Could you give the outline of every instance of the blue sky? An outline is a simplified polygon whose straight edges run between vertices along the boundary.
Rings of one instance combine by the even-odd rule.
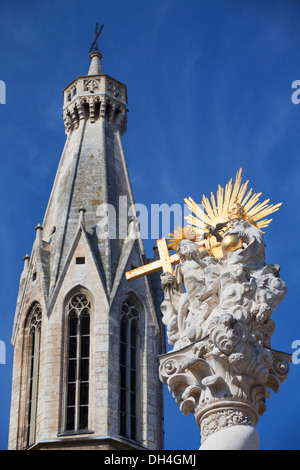
[[[1,222],[0,229],[1,263],[1,298],[0,339],[6,343],[6,364],[0,366],[0,449],[7,447],[13,349],[10,343],[19,279],[25,254],[30,253],[35,236],[34,227],[42,221],[65,140],[62,112],[62,90],[76,77],[87,73],[89,65],[88,53],[96,21],[104,26],[100,47],[103,54],[102,71],[128,85],[128,126],[123,142],[136,202],[146,204],[181,203],[187,195],[200,202],[202,195],[217,191],[217,184],[225,185],[241,166],[244,180],[248,179],[255,192],[261,192],[274,203],[284,202],[265,234],[267,262],[281,265],[281,276],[287,284],[288,294],[273,315],[276,327],[272,340],[272,348],[292,353],[292,341],[300,339],[299,300],[299,250],[297,238],[299,233],[300,131],[300,106],[292,103],[292,82],[300,79],[300,57],[298,51],[300,40],[300,3],[296,1],[230,0],[118,0],[111,2],[99,0],[40,1],[0,0],[0,79],[6,83],[6,105],[0,105],[0,170]],[[300,418],[299,391],[300,365],[291,364],[290,375],[277,395],[273,391],[257,427],[261,440],[261,449],[300,449],[299,422]],[[167,390],[165,396],[165,449],[196,449],[200,446],[199,431],[192,416],[184,418]],[[146,240],[147,255],[151,256],[155,240]]]

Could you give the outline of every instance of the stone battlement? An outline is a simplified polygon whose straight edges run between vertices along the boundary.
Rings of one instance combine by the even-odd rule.
[[[78,127],[81,120],[90,120],[92,123],[101,118],[105,119],[107,124],[114,127],[120,131],[121,135],[125,134],[127,122],[127,91],[125,85],[105,74],[99,75],[91,75],[78,77],[69,85],[63,91],[64,100],[63,113],[63,118],[67,134]]]

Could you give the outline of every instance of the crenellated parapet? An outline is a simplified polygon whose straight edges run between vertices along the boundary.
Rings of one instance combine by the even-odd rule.
[[[64,97],[63,116],[66,132],[68,135],[73,129],[77,129],[81,120],[88,120],[93,123],[100,119],[105,119],[107,125],[119,130],[122,136],[125,132],[127,123],[127,93],[126,86],[120,82],[105,74],[99,75],[90,75],[77,77],[63,92]]]

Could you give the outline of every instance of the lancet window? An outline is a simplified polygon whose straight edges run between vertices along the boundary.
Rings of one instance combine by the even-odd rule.
[[[120,435],[135,440],[139,440],[138,422],[139,408],[139,398],[140,366],[139,362],[140,340],[140,313],[138,307],[133,299],[128,298],[122,303],[120,329],[120,404],[119,408],[120,428]]]
[[[37,408],[38,400],[39,377],[40,365],[40,346],[41,328],[42,312],[39,304],[35,304],[31,312],[28,320],[29,340],[29,367],[28,400],[27,423],[27,447],[32,445],[35,443],[36,435]]]
[[[78,431],[88,429],[89,401],[90,340],[90,320],[91,304],[87,296],[81,293],[74,294],[68,304],[68,360],[67,383],[66,406],[66,431]]]

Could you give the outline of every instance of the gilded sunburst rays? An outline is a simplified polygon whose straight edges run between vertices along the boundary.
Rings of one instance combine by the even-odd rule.
[[[267,227],[273,219],[266,218],[271,214],[277,211],[280,207],[282,203],[274,204],[269,204],[269,199],[259,202],[260,197],[262,193],[253,193],[253,189],[248,189],[249,180],[242,184],[242,167],[237,172],[234,184],[232,179],[226,184],[225,189],[219,184],[216,196],[212,193],[210,199],[203,195],[201,207],[190,197],[184,200],[192,213],[184,218],[189,223],[185,228],[178,227],[170,236],[169,246],[176,250],[178,243],[185,238],[192,239],[197,242],[202,239],[210,226],[215,228],[218,223],[225,223],[235,216],[233,214],[238,210],[239,217],[242,218],[260,229]]]
[[[176,251],[178,243],[183,240],[186,239],[193,241],[196,241],[197,235],[197,234],[193,227],[182,227],[178,225],[174,232],[169,234],[170,238],[168,245],[170,248]]]

